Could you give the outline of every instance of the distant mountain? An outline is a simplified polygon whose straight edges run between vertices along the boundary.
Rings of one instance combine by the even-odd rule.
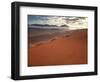
[[[70,27],[67,25],[62,25],[59,27]]]
[[[37,26],[41,27],[39,26],[44,27],[70,27],[67,25],[63,25],[59,26],[55,25],[43,24],[28,24],[29,27]]]

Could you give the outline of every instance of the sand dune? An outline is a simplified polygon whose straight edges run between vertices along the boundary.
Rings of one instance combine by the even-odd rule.
[[[64,29],[61,27],[63,29],[41,29],[37,28],[33,29],[35,28],[30,28],[28,32],[28,41],[30,45],[34,45],[39,43],[40,45],[41,41],[43,43],[48,41],[49,40],[53,40],[51,39],[57,38],[61,36],[68,35],[70,34],[70,30],[66,29]]]
[[[85,64],[89,63],[87,61],[87,29],[83,29],[79,30],[74,30],[69,37],[67,33],[65,36],[57,38],[58,39],[50,39],[52,40],[42,44],[41,43],[34,47],[30,46],[29,45],[28,52],[28,66],[38,66],[53,65],[62,65],[77,64]]]

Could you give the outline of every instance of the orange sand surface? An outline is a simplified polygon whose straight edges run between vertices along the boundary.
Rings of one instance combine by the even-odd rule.
[[[38,46],[32,47],[32,46],[28,48],[28,66],[39,66],[54,65],[64,65],[79,64],[85,64],[89,63],[87,61],[87,29],[83,29],[81,30],[76,30],[71,33],[70,36],[68,36],[60,37],[56,39],[42,44]]]

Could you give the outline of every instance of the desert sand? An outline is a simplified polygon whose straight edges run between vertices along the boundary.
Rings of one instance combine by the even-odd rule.
[[[30,46],[29,45],[28,52],[28,66],[44,66],[51,65],[49,66],[54,65],[68,65],[81,64],[85,64],[89,63],[87,61],[88,54],[87,53],[87,31],[89,30],[85,29],[80,29],[82,30],[76,30],[72,31],[70,35],[68,37],[67,35],[62,37],[57,38],[47,42],[40,45],[34,46],[36,47]]]

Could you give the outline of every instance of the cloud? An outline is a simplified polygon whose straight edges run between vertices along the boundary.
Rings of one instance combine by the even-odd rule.
[[[81,17],[71,16],[55,16],[41,15],[29,15],[28,18],[28,24],[43,24],[54,25],[58,26],[67,25],[71,27],[81,27],[81,28],[89,26],[88,25],[88,20],[87,19],[89,18],[85,17]]]

